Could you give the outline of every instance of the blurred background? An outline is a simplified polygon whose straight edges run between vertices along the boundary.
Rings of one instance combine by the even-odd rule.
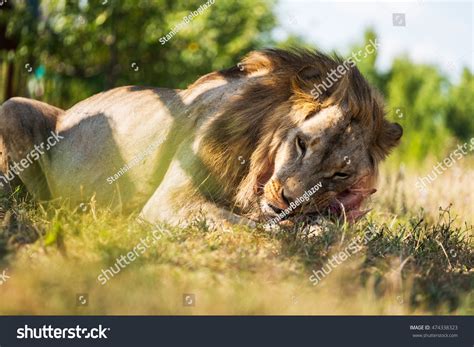
[[[203,74],[234,65],[250,50],[266,47],[306,47],[320,49],[328,53],[335,52],[346,57],[365,46],[370,39],[377,39],[381,46],[377,52],[360,61],[357,65],[367,79],[385,95],[389,117],[401,123],[405,131],[404,140],[390,161],[416,164],[427,158],[440,159],[459,143],[464,143],[474,135],[474,104],[472,3],[439,3],[420,1],[392,3],[379,1],[366,3],[348,2],[217,0],[177,32],[165,44],[159,43],[184,17],[204,4],[205,0],[99,0],[95,1],[39,0],[0,0],[0,102],[14,96],[26,96],[66,108],[98,92],[122,85],[134,84],[173,88],[184,88]]]

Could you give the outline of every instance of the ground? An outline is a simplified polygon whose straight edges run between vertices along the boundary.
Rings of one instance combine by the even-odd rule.
[[[93,201],[72,211],[55,203],[41,204],[32,201],[20,191],[2,199],[0,243],[0,314],[164,314],[398,314],[474,314],[474,270],[473,244],[474,204],[472,190],[474,171],[468,157],[463,162],[443,173],[421,194],[415,187],[416,178],[429,172],[430,166],[415,171],[402,168],[382,170],[379,189],[370,203],[373,209],[365,219],[354,225],[325,222],[321,228],[298,227],[288,230],[269,232],[261,228],[218,226],[210,227],[204,216],[198,216],[188,228],[180,229],[164,225],[150,226],[137,223],[134,216],[121,216],[104,209],[95,208]],[[128,253],[154,232],[157,239],[141,249],[137,258],[103,284],[97,279],[104,269],[114,266],[117,258]],[[315,284],[312,271],[318,271],[339,253],[351,249],[349,256],[335,266]],[[355,251],[349,245],[370,231],[370,240],[361,238]]]

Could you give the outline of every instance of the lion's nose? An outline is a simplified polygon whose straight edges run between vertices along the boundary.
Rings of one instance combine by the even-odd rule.
[[[285,192],[283,188],[281,192],[281,197],[282,199],[285,203],[287,207],[291,204],[290,203],[291,199],[288,198],[286,194],[285,196]]]
[[[269,202],[270,207],[277,213],[281,212],[285,209],[289,207],[290,203],[289,199],[286,196],[283,188],[281,188],[279,192],[272,201]]]
[[[289,201],[290,201],[284,191],[284,188],[281,182],[277,177],[265,185],[264,189],[265,195],[267,199],[268,204],[271,205],[273,210],[278,209],[280,212],[285,209],[289,207]]]

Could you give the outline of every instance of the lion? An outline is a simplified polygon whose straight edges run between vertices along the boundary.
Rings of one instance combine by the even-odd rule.
[[[1,172],[6,173],[15,164],[18,178],[29,192],[39,200],[64,199],[75,205],[90,201],[125,212],[138,211],[140,218],[151,223],[164,222],[181,225],[198,213],[204,213],[211,219],[251,225],[269,221],[279,223],[299,215],[343,214],[353,221],[365,214],[361,207],[366,198],[374,193],[379,164],[399,142],[402,135],[402,127],[385,119],[383,98],[364,78],[354,64],[343,76],[321,93],[314,95],[314,86],[319,85],[331,71],[343,63],[341,58],[328,56],[318,51],[266,49],[250,52],[237,66],[207,74],[183,90],[130,86],[116,88],[90,97],[66,111],[39,101],[16,97],[5,102],[0,109]],[[56,134],[60,140],[46,150],[42,145],[51,134]],[[35,160],[25,160],[25,155],[42,147]],[[2,186],[13,184],[4,173],[0,180]]]

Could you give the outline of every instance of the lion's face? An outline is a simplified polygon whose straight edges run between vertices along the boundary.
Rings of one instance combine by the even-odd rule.
[[[200,153],[201,159],[218,183],[215,184],[225,203],[251,219],[267,221],[274,218],[279,220],[293,215],[332,212],[339,215],[343,210],[349,219],[356,219],[364,213],[359,209],[363,201],[374,192],[378,165],[399,142],[402,132],[401,126],[388,121],[384,115],[384,102],[382,97],[365,79],[356,66],[346,66],[346,62],[339,58],[327,56],[319,52],[300,50],[294,52],[270,49],[251,53],[244,59],[240,68],[236,66],[221,73],[225,81],[240,80],[242,84],[230,103],[224,107],[217,118],[209,123]],[[342,67],[346,69],[339,79],[328,84],[328,76]],[[251,160],[237,161],[232,158],[248,158]]]
[[[298,126],[290,130],[277,149],[271,173],[267,182],[261,182],[264,187],[260,202],[261,211],[268,218],[273,218],[285,211],[291,214],[302,214],[331,212],[339,215],[343,210],[349,220],[355,220],[366,213],[360,209],[363,201],[375,191],[374,187],[376,182],[377,162],[373,155],[373,132],[367,130],[366,126],[351,116],[350,111],[336,104],[309,116]],[[386,122],[387,131],[398,132],[392,135],[400,139],[402,129],[396,124]]]

